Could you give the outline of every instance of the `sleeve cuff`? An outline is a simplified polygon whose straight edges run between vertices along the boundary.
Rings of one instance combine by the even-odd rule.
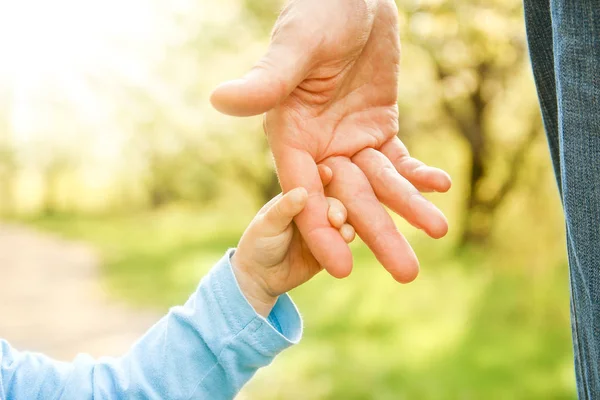
[[[286,348],[299,342],[302,335],[302,322],[299,312],[287,293],[280,296],[267,319],[256,313],[241,291],[233,272],[230,259],[235,249],[230,249],[215,266],[210,273],[209,280],[214,291],[215,299],[221,309],[232,332],[236,335],[242,332],[249,333],[242,339],[252,346],[264,356],[273,357]]]

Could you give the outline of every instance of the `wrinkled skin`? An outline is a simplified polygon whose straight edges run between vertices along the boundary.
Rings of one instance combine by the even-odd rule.
[[[308,205],[295,221],[313,255],[330,274],[337,277],[347,276],[352,268],[352,258],[349,248],[336,230],[328,223],[326,194],[342,201],[348,211],[348,220],[385,268],[400,282],[410,282],[418,274],[418,261],[409,244],[397,229],[381,202],[435,239],[444,236],[448,228],[446,219],[438,209],[422,197],[419,191],[447,191],[451,184],[449,176],[439,169],[427,166],[410,156],[402,143],[396,136],[398,129],[397,88],[400,54],[396,5],[392,0],[293,0],[282,12],[274,28],[271,44],[266,54],[245,77],[219,85],[210,99],[218,110],[231,115],[244,116],[265,113],[265,129],[274,157],[282,188],[286,192],[296,187],[305,187],[309,194]],[[320,180],[317,165],[329,167],[333,173],[333,180],[326,190]]]

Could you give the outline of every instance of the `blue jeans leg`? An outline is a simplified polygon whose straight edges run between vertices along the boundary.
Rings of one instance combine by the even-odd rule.
[[[578,394],[580,399],[600,399],[600,45],[600,4],[595,0],[525,0],[525,11],[530,54],[550,150],[562,199],[566,221],[567,243],[570,271],[572,326]]]

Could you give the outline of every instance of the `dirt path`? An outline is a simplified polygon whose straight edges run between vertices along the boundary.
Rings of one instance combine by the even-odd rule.
[[[71,242],[19,226],[0,225],[0,337],[7,340],[14,346],[22,350],[40,351],[58,359],[69,360],[82,351],[96,356],[121,354],[161,316],[151,313],[138,311],[109,299],[101,288],[98,276],[99,259],[92,249],[84,244]]]

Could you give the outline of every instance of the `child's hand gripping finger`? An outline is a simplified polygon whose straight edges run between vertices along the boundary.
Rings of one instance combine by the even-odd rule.
[[[278,195],[264,206],[250,224],[243,235],[231,261],[238,282],[245,296],[258,313],[266,317],[274,305],[278,296],[307,281],[322,269],[310,252],[293,222],[293,218],[303,210],[307,201],[307,191],[303,188],[297,188],[283,195]],[[347,213],[345,207],[338,199],[328,198],[329,205],[328,218],[331,225],[337,228],[346,242],[350,243],[355,237],[354,227],[346,223]]]

